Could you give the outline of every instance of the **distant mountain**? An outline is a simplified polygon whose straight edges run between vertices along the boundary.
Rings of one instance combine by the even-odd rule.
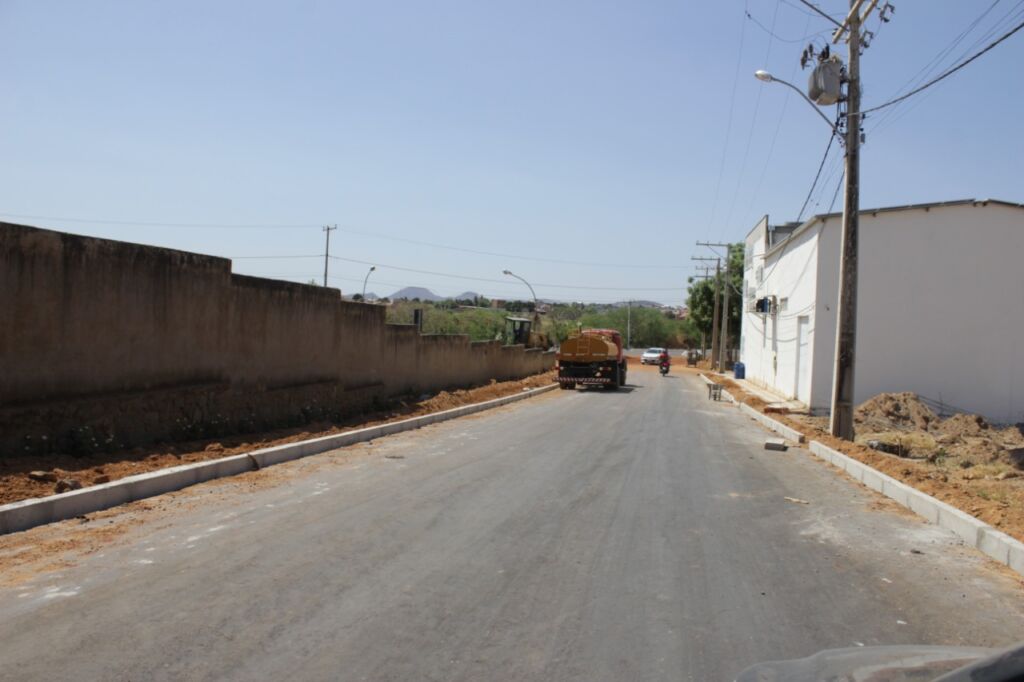
[[[482,295],[475,292],[466,291],[452,298],[455,300],[473,300]]]
[[[406,287],[397,291],[390,296],[391,300],[413,299],[417,298],[423,301],[439,301],[444,300],[443,297],[437,295],[427,288],[421,287]]]

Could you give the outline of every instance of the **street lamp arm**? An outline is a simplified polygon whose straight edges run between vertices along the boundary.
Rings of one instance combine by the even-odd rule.
[[[538,307],[538,303],[536,295],[532,287],[527,280],[516,274],[508,270],[504,270],[503,274],[513,277],[523,282],[529,289],[533,298],[535,306],[535,311]]]
[[[371,266],[366,275],[364,281],[362,292],[362,299],[365,301],[366,290],[368,279],[371,273],[375,272],[376,266]]]
[[[805,101],[810,105],[813,109],[826,123],[832,130],[834,134],[838,135],[839,133],[834,123],[828,119],[808,96],[798,87],[786,81],[775,77],[762,71],[758,71],[755,75],[758,79],[767,82],[776,82],[785,85],[797,93]]]

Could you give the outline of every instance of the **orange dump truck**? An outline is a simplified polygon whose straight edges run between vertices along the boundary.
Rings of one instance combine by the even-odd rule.
[[[577,385],[602,385],[607,389],[614,390],[625,384],[627,365],[622,350],[622,338],[618,331],[606,329],[585,329],[567,339],[561,345],[557,354],[558,374],[558,381],[562,389],[573,389]]]

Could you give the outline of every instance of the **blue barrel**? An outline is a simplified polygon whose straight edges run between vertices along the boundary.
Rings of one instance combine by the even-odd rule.
[[[734,377],[737,379],[745,379],[745,367],[744,363],[740,362],[736,362],[734,365]]]

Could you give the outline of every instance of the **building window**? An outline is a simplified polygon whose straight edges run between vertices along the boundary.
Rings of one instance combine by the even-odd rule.
[[[788,298],[780,298],[778,305],[779,312],[785,312],[788,308]]]
[[[758,266],[756,270],[756,281],[759,286],[763,282],[763,277],[764,275],[763,266]]]

